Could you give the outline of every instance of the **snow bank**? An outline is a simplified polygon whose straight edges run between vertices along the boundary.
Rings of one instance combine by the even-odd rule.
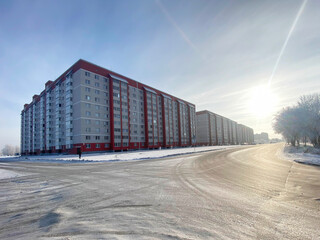
[[[3,179],[13,178],[23,176],[23,175],[12,171],[1,169],[0,170],[0,180]]]
[[[240,145],[233,145],[231,146],[209,146],[201,147],[175,148],[171,149],[151,150],[132,151],[126,152],[118,152],[98,153],[82,154],[81,160],[79,160],[78,155],[56,155],[34,156],[18,157],[5,159],[5,161],[30,161],[53,162],[87,162],[85,161],[92,162],[115,161],[125,161],[134,160],[153,159],[181,155],[195,153],[210,151],[214,151],[219,150],[240,147]]]
[[[0,159],[5,158],[12,158],[16,156],[10,156],[0,155]]]
[[[299,163],[309,164],[312,165],[316,165],[320,166],[320,149],[316,149],[310,146],[305,147],[301,147],[285,146],[284,149],[284,156],[289,159]]]

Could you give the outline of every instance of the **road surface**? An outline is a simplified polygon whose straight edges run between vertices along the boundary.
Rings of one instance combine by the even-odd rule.
[[[122,162],[71,164],[55,163],[1,162],[0,168],[26,174],[24,177],[0,180],[0,239],[320,239],[320,168],[301,164],[282,159],[278,155],[284,144],[272,144],[237,148],[229,150],[204,153],[157,160]]]

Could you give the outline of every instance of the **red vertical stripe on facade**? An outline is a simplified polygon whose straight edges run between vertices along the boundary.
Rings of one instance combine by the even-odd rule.
[[[174,114],[173,110],[174,106],[174,102],[172,99],[172,137],[173,135],[172,145],[175,145],[174,136],[174,128],[175,130],[174,125]]]
[[[119,89],[120,105],[120,125],[121,133],[120,131],[121,135],[121,149],[123,146],[123,133],[122,118],[122,100],[121,87],[122,83],[120,81],[119,84]]]
[[[181,132],[181,113],[180,104],[179,102],[177,103],[178,107],[178,125],[179,139],[179,146],[182,146],[181,137],[182,139]]]
[[[110,146],[111,150],[114,150],[114,112],[113,95],[113,81],[110,75],[109,76],[109,91],[110,105],[109,103],[110,109]]]
[[[154,126],[153,111],[153,96],[151,93],[151,105],[152,119],[152,125],[151,123],[152,128],[152,132],[153,140],[152,145],[154,146],[155,145],[154,142]]]
[[[128,117],[128,147],[130,147],[131,140],[130,125],[130,115],[129,108],[130,110],[129,95],[129,87],[127,84],[127,105],[128,113],[127,111]]]
[[[158,100],[158,96],[156,96],[156,104],[157,118],[157,134],[158,132],[157,136],[158,134],[158,139],[157,144],[159,148],[160,142],[160,134],[159,127],[160,129],[159,124],[159,114],[158,103],[159,105]]]
[[[33,107],[32,105],[31,112],[31,136],[30,134],[31,139],[29,140],[31,140],[31,144],[30,148],[32,153],[33,153],[34,149],[32,149],[33,144],[34,140],[33,142],[34,138],[33,135],[34,131],[33,133],[34,128],[33,117]]]
[[[173,102],[172,101],[168,101],[168,131],[169,139],[168,137],[169,141],[169,146],[171,146],[171,140],[170,139],[171,135],[171,131],[170,118],[169,104]]]
[[[148,130],[148,112],[147,105],[148,107],[147,102],[147,92],[144,88],[143,92],[144,90],[144,107],[145,123],[145,139],[146,147],[149,147],[149,143]]]
[[[162,103],[162,118],[163,132],[162,130],[163,134],[163,143],[162,143],[165,148],[167,144],[166,143],[166,126],[165,111],[165,101],[164,96],[161,96],[162,101],[161,105]]]
[[[47,121],[46,116],[46,94],[47,94],[45,90],[44,97],[44,120],[45,118],[44,123],[45,127],[44,128],[44,152],[48,152],[45,150],[47,150],[46,141],[47,140],[46,137],[46,119]]]
[[[189,105],[188,107],[188,112],[189,126],[189,145],[193,144],[192,143],[192,137],[191,122],[191,109]]]

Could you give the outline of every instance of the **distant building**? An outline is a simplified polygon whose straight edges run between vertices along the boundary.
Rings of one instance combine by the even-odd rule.
[[[124,76],[83,60],[79,60],[54,81],[46,82],[44,90],[38,95],[34,95],[31,104],[25,104],[21,114],[21,154],[57,153],[75,153],[80,150],[84,152],[97,151],[158,148],[162,147],[189,146],[195,143],[195,105],[186,101],[160,91]]]
[[[252,144],[254,141],[253,133],[253,129],[250,128],[227,118],[212,112],[205,110],[196,113],[196,127],[197,145],[221,145],[248,144]]]
[[[254,134],[254,142],[258,144],[259,144],[269,143],[269,138],[268,133],[263,132],[259,134]]]
[[[272,138],[271,140],[270,138],[270,143],[274,143],[283,142],[283,140],[278,138]]]

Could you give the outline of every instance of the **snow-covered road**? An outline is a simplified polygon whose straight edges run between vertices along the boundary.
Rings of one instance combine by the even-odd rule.
[[[278,158],[276,154],[283,146],[279,144],[235,148],[219,151],[205,152],[159,159],[151,159],[144,161],[95,162],[67,164],[56,162],[1,162],[0,168],[19,173],[25,174],[25,176],[0,180],[0,239],[215,239],[320,239],[320,168],[296,163]]]
[[[31,156],[26,156],[9,158],[7,157],[2,160],[9,161],[24,161],[47,162],[80,162],[78,161],[87,162],[121,161],[139,160],[146,159],[153,159],[174,156],[189,154],[220,150],[236,148],[241,147],[241,145],[229,145],[227,146],[211,146],[193,147],[179,148],[155,150],[142,150],[138,151],[118,152],[95,153],[83,154],[81,160],[79,160],[78,155],[53,155]]]
[[[3,179],[14,178],[19,177],[24,175],[16,172],[3,169],[1,169],[1,164],[0,166],[0,180]]]

